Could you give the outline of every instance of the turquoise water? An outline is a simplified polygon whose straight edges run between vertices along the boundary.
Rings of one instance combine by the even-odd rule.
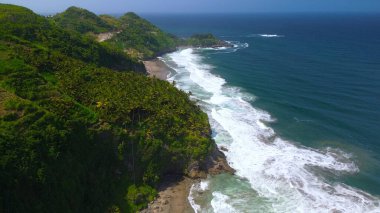
[[[204,16],[145,16],[151,21],[165,30],[184,37],[198,32],[211,32],[223,39],[232,42],[236,47],[225,49],[186,49],[164,56],[163,60],[176,71],[169,80],[175,80],[179,88],[190,91],[209,115],[216,142],[228,148],[227,159],[238,172],[235,176],[224,175],[210,178],[194,186],[189,198],[198,212],[328,212],[332,211],[353,212],[380,212],[379,200],[380,190],[380,16],[368,14],[344,15],[319,14],[309,15],[301,14],[289,15],[236,15],[222,16],[216,15]]]

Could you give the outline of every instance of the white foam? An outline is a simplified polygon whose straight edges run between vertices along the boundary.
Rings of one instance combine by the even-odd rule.
[[[202,180],[200,184],[200,190],[204,191],[208,189],[209,183],[207,180]]]
[[[189,196],[188,195],[188,200],[190,204],[195,212],[195,213],[202,212],[201,206],[197,204],[196,203],[194,198],[196,193],[202,193],[207,190],[208,190],[209,184],[208,180],[202,180],[201,182],[193,184],[190,189]]]
[[[202,57],[191,49],[187,49],[167,55],[178,65],[177,71],[182,77],[173,76],[172,80],[180,81],[177,85],[182,89],[189,90],[196,85],[202,89],[193,91],[193,95],[208,104],[204,110],[209,114],[210,120],[217,143],[227,144],[229,151],[225,153],[230,164],[237,171],[236,175],[247,179],[252,187],[259,195],[272,203],[272,212],[279,212],[380,212],[380,203],[379,198],[341,183],[331,183],[325,180],[323,176],[318,175],[316,171],[325,170],[337,175],[355,173],[360,170],[351,159],[350,155],[340,150],[327,149],[319,150],[303,147],[277,137],[273,130],[264,123],[274,121],[267,112],[255,108],[242,97],[246,96],[237,89],[226,89],[226,81],[222,78],[211,73],[213,67],[202,63]],[[222,212],[224,208],[232,211],[234,207],[227,196],[213,191],[212,206],[215,212]],[[194,211],[199,212],[201,207],[192,200]],[[219,208],[222,202],[231,207]],[[193,190],[202,190],[200,186]],[[212,95],[205,96],[204,92]],[[222,136],[228,133],[228,137]]]
[[[225,195],[220,192],[213,192],[212,195],[213,195],[213,199],[211,201],[211,205],[214,211],[214,212],[223,213],[233,213],[237,212],[232,206],[228,204],[228,200],[231,199],[226,195]]]
[[[282,37],[280,35],[274,34],[260,34],[261,37],[266,37],[271,38],[278,37]]]
[[[188,200],[191,206],[195,213],[201,212],[201,206],[197,204],[196,203],[194,199],[194,193],[195,193],[197,189],[196,190],[197,185],[195,184],[194,183],[190,189],[189,196],[188,195]]]
[[[198,85],[208,92],[215,94],[220,92],[222,88],[223,84],[225,84],[225,80],[214,75],[208,72],[204,72],[204,70],[209,70],[213,67],[201,63],[201,59],[198,57],[194,57],[193,50],[189,48],[181,51],[180,54],[171,54],[172,60],[176,62],[178,66],[187,68],[185,70],[191,70],[190,74],[190,78],[193,82],[197,82]]]
[[[247,43],[242,43],[238,41],[225,41],[228,43],[232,45],[233,45],[234,48],[241,48],[239,49],[244,48],[248,48],[249,46],[249,44]]]
[[[208,48],[195,48],[198,50],[214,51],[211,53],[208,54],[225,54],[237,52],[238,50],[248,48],[249,46],[249,44],[247,43],[242,43],[238,41],[225,41],[231,45],[231,47],[226,47]]]
[[[244,36],[245,37],[251,38],[253,37],[257,37],[272,38],[278,38],[285,37],[284,35],[272,34],[252,34]]]

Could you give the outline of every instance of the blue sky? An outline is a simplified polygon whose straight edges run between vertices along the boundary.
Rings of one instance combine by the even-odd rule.
[[[246,13],[269,12],[357,12],[375,12],[380,13],[380,0],[181,0],[93,0],[0,0],[1,3],[7,3],[21,5],[25,6],[39,13],[60,12],[72,5],[82,7],[98,13],[121,13],[129,11],[134,11],[140,13]]]

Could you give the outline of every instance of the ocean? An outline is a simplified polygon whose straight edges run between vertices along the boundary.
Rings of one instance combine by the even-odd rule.
[[[208,115],[216,143],[229,151],[224,151],[230,165],[237,171],[235,175],[224,174],[208,178],[193,186],[189,196],[189,200],[195,212],[380,212],[380,14],[305,14],[199,15],[144,15],[147,19],[166,31],[181,37],[186,37],[196,33],[209,32],[233,44],[234,48],[184,49],[160,57],[174,71],[167,80],[175,81],[178,88],[192,93],[192,97]]]

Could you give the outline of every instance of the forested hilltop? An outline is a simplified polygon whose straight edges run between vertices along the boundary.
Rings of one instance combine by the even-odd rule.
[[[156,26],[132,12],[127,13],[118,18],[107,15],[102,15],[98,16],[90,11],[81,8],[71,7],[65,11],[54,16],[52,18],[58,25],[67,29],[95,37],[102,33],[106,33],[110,36],[106,40],[103,45],[107,46],[125,53],[131,58],[139,60],[140,59],[149,59],[174,50],[179,46],[206,47],[212,47],[231,46],[226,42],[220,40],[211,34],[200,34],[194,35],[189,38],[179,38],[163,31]]]
[[[155,188],[163,176],[168,173],[187,174],[193,165],[201,165],[215,146],[210,136],[210,128],[206,114],[202,112],[196,104],[189,100],[189,95],[167,82],[144,76],[145,69],[140,61],[141,57],[151,57],[164,51],[168,51],[179,45],[179,39],[165,33],[133,13],[129,13],[119,19],[108,16],[97,16],[85,10],[71,7],[64,13],[51,18],[40,16],[25,8],[12,5],[0,4],[0,189],[0,212],[135,212],[153,199],[156,193]],[[95,40],[95,34],[110,31],[121,31],[108,41],[100,43]]]

